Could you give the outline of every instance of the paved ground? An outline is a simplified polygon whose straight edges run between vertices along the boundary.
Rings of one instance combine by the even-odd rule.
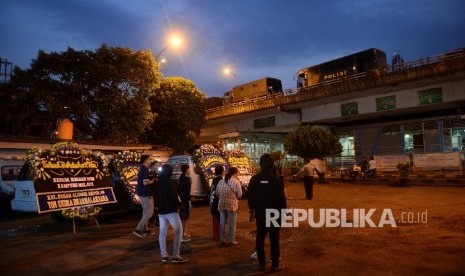
[[[318,212],[320,208],[348,209],[348,221],[353,222],[353,209],[364,208],[377,208],[372,220],[378,222],[382,208],[391,208],[398,227],[368,228],[313,228],[302,222],[300,228],[282,229],[282,257],[287,269],[279,274],[294,275],[310,274],[327,275],[355,275],[415,275],[422,274],[445,275],[465,275],[465,187],[424,187],[402,188],[389,186],[333,183],[324,185],[318,184],[315,188],[315,197],[313,201],[304,200],[302,184],[288,184],[290,203],[295,208],[313,208]],[[182,246],[183,255],[191,259],[187,265],[161,264],[158,245],[155,236],[137,238],[131,233],[139,217],[136,212],[101,222],[102,231],[98,231],[95,226],[79,226],[77,237],[73,237],[70,223],[54,223],[46,216],[23,216],[0,221],[0,274],[5,275],[157,275],[260,275],[255,271],[256,263],[248,261],[254,246],[254,224],[249,223],[246,202],[242,201],[237,233],[238,247],[219,248],[211,238],[210,229],[211,225],[208,206],[198,204],[194,207],[188,229],[194,240]],[[401,212],[409,212],[415,216],[427,210],[427,223],[401,223]],[[168,240],[172,240],[171,233]]]

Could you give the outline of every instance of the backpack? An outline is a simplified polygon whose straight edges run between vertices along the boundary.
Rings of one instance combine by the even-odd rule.
[[[211,210],[211,214],[214,215],[218,213],[218,205],[219,199],[217,195],[216,194],[216,189],[218,185],[219,182],[221,181],[222,177],[215,177],[212,182],[211,190],[210,191],[209,198]]]

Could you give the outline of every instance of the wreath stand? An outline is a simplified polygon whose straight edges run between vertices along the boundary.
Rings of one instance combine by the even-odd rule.
[[[73,230],[73,236],[76,236],[76,226],[75,219],[74,216],[72,220]],[[93,219],[99,231],[101,231],[101,229],[98,221],[96,217],[93,217]]]

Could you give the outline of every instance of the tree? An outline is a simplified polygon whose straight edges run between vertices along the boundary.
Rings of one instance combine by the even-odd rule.
[[[28,111],[42,116],[40,121],[42,137],[49,137],[55,128],[56,121],[61,118],[68,118],[73,120],[76,139],[118,143],[135,143],[145,129],[149,127],[154,118],[148,100],[159,84],[161,77],[159,66],[155,61],[150,51],[133,51],[129,48],[113,47],[103,45],[95,51],[79,51],[69,48],[63,52],[55,52],[47,53],[39,51],[37,58],[33,60],[29,69],[25,70],[17,69],[12,77],[10,91],[18,94],[20,99],[27,99],[33,111]],[[21,128],[28,129],[30,121],[21,120]]]
[[[201,129],[205,123],[205,94],[199,90],[193,82],[181,77],[169,77],[162,80],[159,87],[151,97],[150,100],[152,111],[157,117],[153,122],[151,128],[145,133],[145,139],[153,144],[161,144],[173,148],[175,153],[183,153],[194,145],[196,139],[200,133]]]
[[[0,134],[10,136],[39,136],[46,132],[42,121],[44,121],[44,114],[40,109],[39,105],[33,94],[18,81],[23,78],[24,73],[20,68],[16,67],[9,83],[0,84]]]
[[[335,135],[321,128],[313,128],[309,126],[305,126],[301,125],[295,130],[290,133],[286,136],[284,146],[286,151],[290,154],[296,155],[307,160],[316,159],[314,158],[322,159],[331,156],[339,155],[342,151],[342,146]]]
[[[149,99],[154,94],[160,83],[161,77],[158,64],[155,61],[150,51],[138,51],[134,52],[128,48],[108,47],[105,44],[94,53],[94,64],[96,71],[96,76],[92,79],[91,102],[94,111],[93,118],[95,122],[93,126],[94,130],[93,134],[95,139],[100,140],[108,140],[115,143],[133,143],[138,142],[140,137],[148,127],[149,128],[155,117],[151,110]]]

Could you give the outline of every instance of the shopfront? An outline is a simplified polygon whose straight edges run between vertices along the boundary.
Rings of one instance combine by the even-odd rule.
[[[231,132],[233,133],[222,134],[218,137],[223,143],[223,150],[241,150],[245,152],[253,163],[258,165],[260,156],[266,153],[277,151],[284,152],[284,142],[285,134],[269,133],[238,132]],[[286,155],[285,159],[289,162],[290,161],[299,159],[297,157],[291,156]]]
[[[395,123],[389,123],[381,125],[363,125],[335,128],[336,133],[339,135],[343,150],[341,155],[341,159],[347,162],[358,162],[362,157],[369,158],[374,155],[405,155],[431,153],[436,153],[465,151],[465,120],[458,118],[451,119],[446,118],[442,119],[429,119],[414,121],[410,121]]]

